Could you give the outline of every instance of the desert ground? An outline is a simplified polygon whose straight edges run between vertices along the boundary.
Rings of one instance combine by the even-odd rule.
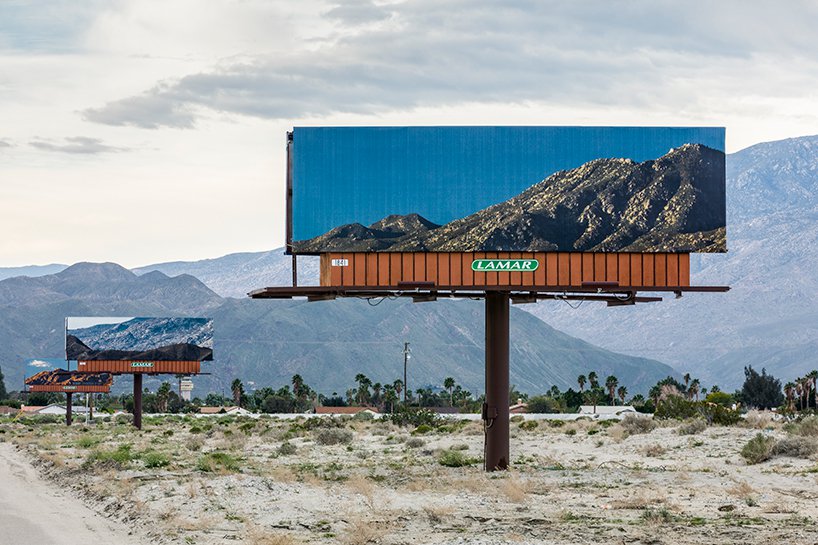
[[[432,429],[396,426],[391,422],[354,417],[279,419],[272,417],[147,417],[140,432],[123,421],[100,419],[88,425],[37,422],[33,418],[0,421],[0,461],[14,460],[26,478],[7,482],[21,494],[56,492],[72,500],[79,514],[88,508],[107,521],[106,529],[142,543],[220,544],[224,543],[275,544],[322,543],[368,544],[451,543],[466,544],[535,543],[558,544],[618,543],[671,544],[755,543],[818,543],[818,467],[811,430],[802,430],[753,414],[737,427],[705,426],[703,422],[624,422],[620,423],[535,421],[513,418],[510,471],[483,473],[481,465],[483,438],[481,423],[449,421]],[[758,433],[789,446],[762,463],[749,464],[739,452]]]

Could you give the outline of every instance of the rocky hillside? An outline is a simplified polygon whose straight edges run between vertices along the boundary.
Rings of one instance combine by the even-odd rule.
[[[77,264],[53,276],[0,280],[0,362],[10,389],[20,388],[28,358],[59,358],[64,352],[64,317],[69,316],[205,316],[214,318],[214,362],[204,363],[204,370],[213,374],[195,378],[197,393],[227,390],[234,377],[260,385],[283,386],[296,372],[321,393],[345,392],[357,373],[365,373],[375,381],[391,382],[403,375],[402,342],[411,341],[413,352],[409,377],[416,387],[441,384],[445,376],[453,376],[461,384],[475,392],[483,391],[484,305],[474,301],[423,303],[386,300],[375,306],[359,300],[309,303],[305,301],[268,301],[222,298],[189,274],[172,278],[156,271],[139,276],[115,264]],[[654,360],[618,355],[560,333],[533,316],[514,308],[512,312],[512,381],[521,391],[542,392],[555,383],[562,388],[573,385],[578,374],[594,369],[601,375],[614,374],[633,392],[642,391],[673,370]],[[146,379],[153,388],[159,379]],[[127,380],[119,378],[120,387]]]
[[[300,252],[341,251],[478,251],[494,250],[517,251],[686,251],[717,252],[725,250],[724,153],[698,144],[687,144],[669,152],[661,158],[640,163],[625,159],[598,159],[571,170],[558,172],[513,198],[439,227],[415,215],[400,229],[385,231],[378,226],[401,217],[391,216],[369,227],[356,224],[340,226],[321,236],[296,244]]]

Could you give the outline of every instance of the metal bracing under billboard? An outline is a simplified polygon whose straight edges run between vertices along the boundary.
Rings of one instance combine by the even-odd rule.
[[[383,127],[339,128],[295,128],[288,143],[287,226],[288,250],[298,254],[346,252],[725,252],[726,241],[724,128],[702,127]]]

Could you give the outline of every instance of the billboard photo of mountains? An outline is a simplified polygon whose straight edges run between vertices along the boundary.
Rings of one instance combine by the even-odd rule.
[[[726,225],[724,128],[710,127],[400,127],[327,128],[294,128],[292,147],[292,253],[317,254],[328,252],[556,252],[726,252]]]
[[[67,360],[88,361],[112,360],[117,361],[213,361],[213,320],[208,318],[188,318],[176,317],[162,318],[140,317],[68,317],[66,321],[66,356]]]

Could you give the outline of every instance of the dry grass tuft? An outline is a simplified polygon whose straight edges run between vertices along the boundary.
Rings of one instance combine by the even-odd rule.
[[[726,489],[726,492],[731,495],[740,499],[745,500],[752,499],[756,493],[756,491],[749,483],[745,481],[735,483],[735,485]]]
[[[507,497],[509,501],[516,503],[523,503],[527,500],[529,493],[529,483],[514,476],[504,479],[500,485],[500,491]]]
[[[620,500],[616,500],[611,503],[611,507],[614,509],[635,510],[643,510],[653,506],[665,504],[666,502],[666,497],[664,494],[657,492],[649,492],[641,491],[633,496]]]
[[[271,532],[257,526],[249,526],[247,532],[246,536],[242,543],[253,545],[293,545],[299,542],[291,535],[287,533]]]
[[[387,530],[361,518],[354,517],[350,517],[348,525],[343,534],[339,536],[339,541],[345,545],[365,545],[378,542],[387,532]]]
[[[346,483],[347,488],[358,495],[362,496],[364,502],[369,509],[374,510],[376,506],[375,495],[376,497],[376,488],[370,480],[360,475],[354,475]]]
[[[668,451],[665,447],[657,443],[644,446],[641,450],[642,454],[647,457],[656,457],[664,455]]]
[[[430,523],[437,524],[443,522],[443,520],[454,512],[453,508],[449,506],[441,506],[434,505],[422,507]]]

